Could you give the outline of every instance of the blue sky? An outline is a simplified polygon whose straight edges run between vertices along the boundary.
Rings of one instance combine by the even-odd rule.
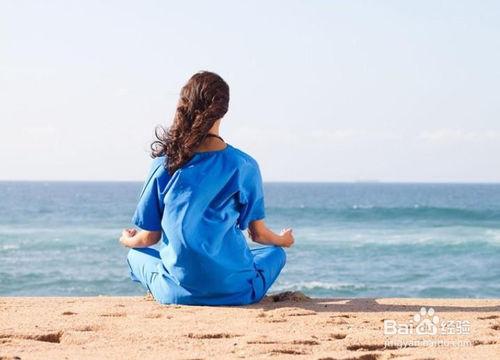
[[[265,181],[350,181],[375,179],[385,181],[500,181],[500,3],[493,1],[252,1],[182,1],[13,1],[0,1],[0,179],[49,180],[142,180],[149,165],[148,147],[155,124],[170,124],[181,85],[195,72],[202,69],[218,72],[231,85],[231,108],[222,124],[221,135],[230,143],[258,159]]]

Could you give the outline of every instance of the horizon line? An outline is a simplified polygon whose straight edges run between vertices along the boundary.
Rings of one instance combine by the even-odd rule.
[[[273,180],[265,181],[264,179],[263,183],[274,184],[272,183],[295,184],[361,184],[359,185],[368,184],[449,184],[466,185],[464,184],[477,185],[500,185],[500,181],[464,181],[460,180],[448,181],[449,180],[441,181],[411,181],[389,180],[330,180],[332,181],[324,180]],[[15,179],[11,180],[7,179],[0,179],[0,183],[48,183],[144,183],[144,180],[75,180],[73,179],[69,180],[51,179],[53,180],[41,179],[32,180],[26,179]]]

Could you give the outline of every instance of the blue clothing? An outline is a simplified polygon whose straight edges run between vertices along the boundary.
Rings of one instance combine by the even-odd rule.
[[[272,284],[285,264],[285,254],[282,248],[273,246],[250,250],[242,232],[251,222],[265,217],[262,181],[257,162],[247,154],[227,144],[224,150],[196,153],[191,160],[171,175],[164,167],[165,157],[154,159],[150,173],[141,193],[140,199],[132,222],[143,230],[161,231],[163,245],[160,251],[148,248],[130,250],[128,258],[132,279],[141,282],[159,302],[198,305],[230,305],[249,304],[259,301]]]
[[[179,286],[168,277],[163,276],[163,264],[158,250],[151,248],[138,248],[129,250],[127,258],[132,280],[140,282],[145,289],[149,290],[156,300],[167,305],[174,302],[168,301],[172,290]],[[256,302],[263,298],[267,291],[274,282],[285,264],[286,260],[286,256],[284,251],[281,247],[273,246],[265,246],[250,250],[254,257],[255,267],[259,274],[259,278],[254,283],[254,300],[251,302]],[[234,305],[247,304],[247,302],[234,302],[211,301],[207,300],[199,303],[189,302],[183,304],[214,305]]]

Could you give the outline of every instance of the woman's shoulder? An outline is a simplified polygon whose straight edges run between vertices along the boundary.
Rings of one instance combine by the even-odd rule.
[[[161,157],[156,157],[152,159],[150,170],[150,177],[161,178],[166,178],[170,177],[170,176],[167,169],[166,168],[166,157],[164,156],[159,156]]]
[[[159,165],[164,164],[166,160],[166,156],[161,156],[153,158],[152,163],[152,167],[158,167]]]
[[[233,156],[236,160],[240,166],[244,166],[257,167],[258,169],[258,164],[257,160],[250,155],[244,151],[236,147],[229,145],[231,148]]]

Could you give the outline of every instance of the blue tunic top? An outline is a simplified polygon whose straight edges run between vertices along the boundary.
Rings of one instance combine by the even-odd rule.
[[[259,276],[254,264],[253,257],[242,231],[246,229],[251,221],[265,218],[262,182],[258,164],[252,157],[228,144],[224,150],[196,153],[192,159],[171,176],[164,167],[165,157],[160,157],[155,159],[141,194],[139,202],[133,218],[133,223],[142,229],[152,231],[161,231],[164,245],[160,251],[163,267],[159,270],[168,285],[168,303],[201,304],[217,305],[222,304],[247,304],[255,301],[254,283]]]

